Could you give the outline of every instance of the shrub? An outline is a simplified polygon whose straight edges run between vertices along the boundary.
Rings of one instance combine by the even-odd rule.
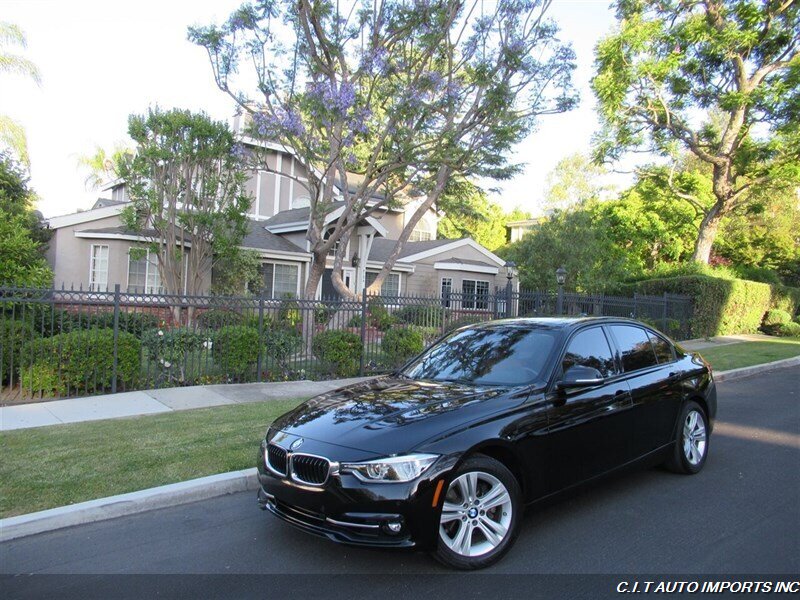
[[[23,349],[24,345],[36,337],[33,326],[27,321],[13,319],[0,315],[0,383],[7,383],[10,379],[13,371],[18,372],[21,364],[26,364],[30,359],[25,360]]]
[[[337,309],[334,307],[323,304],[320,304],[314,309],[315,321],[318,324],[326,324],[331,318],[335,313]]]
[[[299,304],[296,300],[290,299],[284,299],[281,303],[278,314],[278,321],[290,327],[296,327],[302,320],[302,316]]]
[[[782,282],[778,273],[771,269],[763,267],[743,265],[736,268],[737,275],[742,279],[752,281],[767,283],[773,285],[782,285]]]
[[[391,367],[399,367],[413,357],[422,352],[424,345],[423,335],[418,331],[408,328],[391,328],[384,336],[381,345]]]
[[[792,319],[789,313],[780,309],[770,309],[765,314],[763,318],[762,325],[767,327],[785,324],[791,322]]]
[[[106,328],[73,331],[33,341],[22,350],[35,358],[21,375],[28,382],[38,382],[56,389],[61,394],[108,391],[112,386],[114,360],[114,330]],[[122,388],[130,387],[137,381],[141,365],[141,344],[135,336],[126,332],[119,332],[117,340],[117,385]],[[57,378],[57,385],[51,386],[53,373]]]
[[[323,364],[324,368],[332,375],[342,377],[352,377],[359,373],[360,361],[363,351],[363,345],[359,336],[350,332],[338,330],[329,330],[317,334],[312,343],[312,352]]]
[[[438,327],[431,327],[411,326],[411,329],[418,332],[422,337],[424,346],[426,347],[430,345],[438,339],[442,334],[442,330]]]
[[[368,322],[370,326],[374,327],[380,331],[388,331],[395,321],[395,320],[386,308],[380,298],[373,298],[369,301],[368,310]]]
[[[216,364],[228,374],[238,379],[244,378],[257,362],[260,349],[259,333],[256,328],[243,325],[230,325],[221,328],[214,337],[213,346],[213,356]]]
[[[284,372],[288,371],[288,366],[287,362],[288,358],[299,350],[302,344],[302,340],[298,330],[275,326],[265,329],[262,336],[262,341],[267,360],[274,359],[281,367]]]
[[[159,328],[146,331],[142,337],[142,344],[150,359],[156,361],[164,367],[169,368],[174,364],[183,364],[188,353],[199,350],[209,345],[209,339],[195,330],[187,327],[178,327],[176,328]]]
[[[441,327],[449,314],[449,310],[439,305],[432,304],[428,305],[413,305],[405,306],[395,311],[394,317],[401,322],[412,325],[427,327]]]
[[[226,326],[235,325],[242,325],[246,319],[242,314],[232,310],[224,309],[209,309],[198,315],[196,320],[199,328],[207,329],[218,330]]]
[[[59,394],[64,396],[67,392],[66,388],[60,382],[57,369],[50,365],[37,362],[26,368],[22,369],[20,379],[21,388],[25,392],[29,391],[36,395],[40,394],[45,397],[53,396]]]
[[[776,334],[782,337],[800,337],[800,323],[790,322],[782,324],[778,328]]]

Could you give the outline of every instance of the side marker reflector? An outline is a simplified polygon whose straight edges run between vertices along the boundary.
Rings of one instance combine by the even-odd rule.
[[[437,507],[440,495],[443,487],[444,481],[443,479],[440,479],[436,487],[432,503],[432,507]]]

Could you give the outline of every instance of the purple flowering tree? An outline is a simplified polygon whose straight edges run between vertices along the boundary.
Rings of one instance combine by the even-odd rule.
[[[307,237],[313,260],[305,292],[313,297],[321,279],[329,251],[337,247],[332,280],[339,294],[352,298],[340,275],[347,243],[362,219],[402,203],[411,194],[424,199],[407,219],[405,228],[370,291],[379,290],[417,223],[438,201],[451,176],[508,179],[521,167],[511,159],[514,146],[531,132],[539,116],[569,110],[577,100],[570,82],[575,60],[572,50],[558,40],[556,25],[545,17],[551,0],[500,0],[485,4],[478,0],[380,0],[376,1],[312,0],[261,0],[241,6],[224,25],[190,28],[189,38],[207,50],[218,86],[252,116],[252,136],[284,146],[298,158],[308,173],[308,181],[296,181],[308,189],[311,207]],[[344,210],[333,223],[323,223],[333,202],[344,202]],[[348,182],[349,173],[358,173],[357,183]]]

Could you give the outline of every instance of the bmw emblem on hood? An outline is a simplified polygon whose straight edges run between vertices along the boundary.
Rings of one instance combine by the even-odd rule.
[[[291,443],[290,448],[291,451],[295,451],[298,448],[304,443],[304,439],[303,438],[299,438],[297,439]]]

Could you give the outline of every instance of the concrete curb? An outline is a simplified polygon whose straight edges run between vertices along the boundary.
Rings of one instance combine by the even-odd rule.
[[[782,368],[800,365],[800,356],[794,357],[777,361],[714,373],[714,378],[716,382],[729,381]]]
[[[90,501],[0,520],[0,542],[77,525],[106,520],[114,518],[187,503],[243,491],[256,490],[258,486],[257,471],[253,468],[245,470],[226,473]],[[777,369],[800,365],[800,356],[774,362],[715,373],[714,377],[717,382],[733,380]]]
[[[174,506],[243,491],[256,490],[258,486],[257,469],[252,469],[230,472],[104,498],[8,518],[0,520],[0,542],[77,525],[90,523],[167,507]]]

